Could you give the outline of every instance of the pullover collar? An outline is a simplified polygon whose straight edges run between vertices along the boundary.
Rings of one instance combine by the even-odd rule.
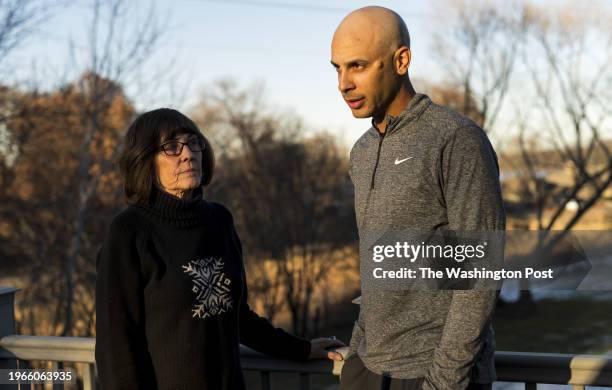
[[[148,205],[136,205],[143,211],[162,223],[171,225],[178,228],[187,228],[205,224],[208,208],[208,203],[203,198],[202,188],[198,187],[194,192],[192,197],[188,199],[180,199],[154,187]]]
[[[387,123],[386,129],[384,135],[386,137],[404,127],[413,121],[418,119],[425,110],[432,102],[428,96],[420,93],[416,93],[401,113],[397,116],[387,115],[385,119]],[[380,132],[377,129],[372,118],[372,126],[370,130],[374,135],[381,136]]]

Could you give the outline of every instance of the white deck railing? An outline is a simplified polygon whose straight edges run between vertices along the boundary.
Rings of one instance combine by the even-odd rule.
[[[537,384],[559,384],[572,385],[575,390],[584,390],[586,386],[612,387],[612,356],[600,355],[572,355],[497,351],[495,357],[496,368],[499,381],[524,383],[526,390],[537,390]],[[94,390],[96,377],[95,372],[95,338],[30,336],[10,334],[14,320],[12,302],[14,289],[0,289],[0,368],[16,367],[17,361],[50,361],[56,370],[60,363],[77,363],[83,390]],[[318,360],[302,363],[273,358],[241,346],[241,358],[243,370],[259,371],[263,390],[270,390],[270,373],[281,372],[296,373],[300,378],[300,390],[310,389],[310,375],[317,374],[340,375],[343,362],[334,362],[327,360]],[[337,350],[344,355],[348,352],[346,347]]]
[[[499,381],[525,383],[525,390],[537,389],[537,383],[574,385],[574,389],[583,389],[587,386],[597,386],[612,387],[612,356],[577,355],[507,352],[496,352],[496,365]],[[55,363],[64,362],[79,363],[84,390],[95,390],[94,354],[95,338],[29,336],[13,335],[0,338],[0,360],[15,359],[22,361],[50,361]],[[242,369],[259,371],[263,389],[270,390],[270,374],[276,372],[287,372],[299,374],[301,389],[309,389],[310,374],[320,374],[339,375],[342,367],[342,362],[333,362],[325,360],[319,360],[302,363],[273,358],[254,351],[243,346],[241,350]],[[346,354],[346,348],[341,348],[339,352]]]

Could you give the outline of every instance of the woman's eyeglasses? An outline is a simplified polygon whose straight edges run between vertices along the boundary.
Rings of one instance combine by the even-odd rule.
[[[161,145],[161,150],[168,156],[178,156],[182,153],[184,145],[187,145],[191,152],[197,152],[205,150],[205,143],[203,139],[197,138],[192,138],[186,142],[182,142],[177,140],[171,140]]]

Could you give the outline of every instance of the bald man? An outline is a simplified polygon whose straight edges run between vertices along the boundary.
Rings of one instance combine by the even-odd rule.
[[[359,234],[361,263],[372,260],[367,251],[388,231],[504,231],[505,216],[502,204],[497,157],[485,133],[472,121],[447,108],[434,104],[426,95],[415,92],[408,74],[411,58],[408,28],[398,14],[383,7],[367,7],[355,11],[344,18],[333,36],[331,61],[338,74],[338,88],[355,118],[372,118],[372,127],[361,136],[350,152],[350,174],[355,190],[355,207]],[[366,287],[362,274],[362,301],[350,344],[350,354],[343,368],[340,389],[490,389],[495,378],[493,329],[490,320],[497,296],[497,291],[383,291]]]

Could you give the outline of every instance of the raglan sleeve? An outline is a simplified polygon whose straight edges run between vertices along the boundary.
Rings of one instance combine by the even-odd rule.
[[[505,217],[499,181],[499,169],[496,155],[485,133],[474,125],[457,130],[446,142],[441,154],[440,174],[447,210],[449,229],[456,232],[479,232],[486,237],[493,237],[496,242],[492,248],[492,256],[503,256],[503,231],[505,227]],[[465,389],[469,382],[471,369],[479,352],[481,351],[497,298],[496,289],[460,290],[453,291],[451,304],[440,341],[434,353],[434,359],[423,384],[423,390],[436,390]]]
[[[146,389],[155,388],[154,375],[150,358],[144,329],[143,284],[140,269],[140,258],[137,248],[137,233],[119,219],[114,219],[107,236],[97,257],[96,300],[96,338],[95,357],[101,388],[105,390],[126,389]]]
[[[359,310],[358,317],[354,324],[349,345],[349,356],[351,356],[358,353],[361,344],[365,336],[365,323],[363,320],[362,316],[361,305]],[[360,296],[359,299],[363,299]]]
[[[242,280],[243,286],[239,309],[239,328],[240,342],[248,347],[260,352],[274,357],[299,361],[303,361],[308,359],[311,351],[311,344],[308,340],[292,335],[280,328],[273,326],[267,319],[260,316],[251,309],[248,303],[248,292],[247,287],[246,274],[243,265],[242,274]],[[242,259],[242,246],[230,215],[230,230],[231,238]]]

